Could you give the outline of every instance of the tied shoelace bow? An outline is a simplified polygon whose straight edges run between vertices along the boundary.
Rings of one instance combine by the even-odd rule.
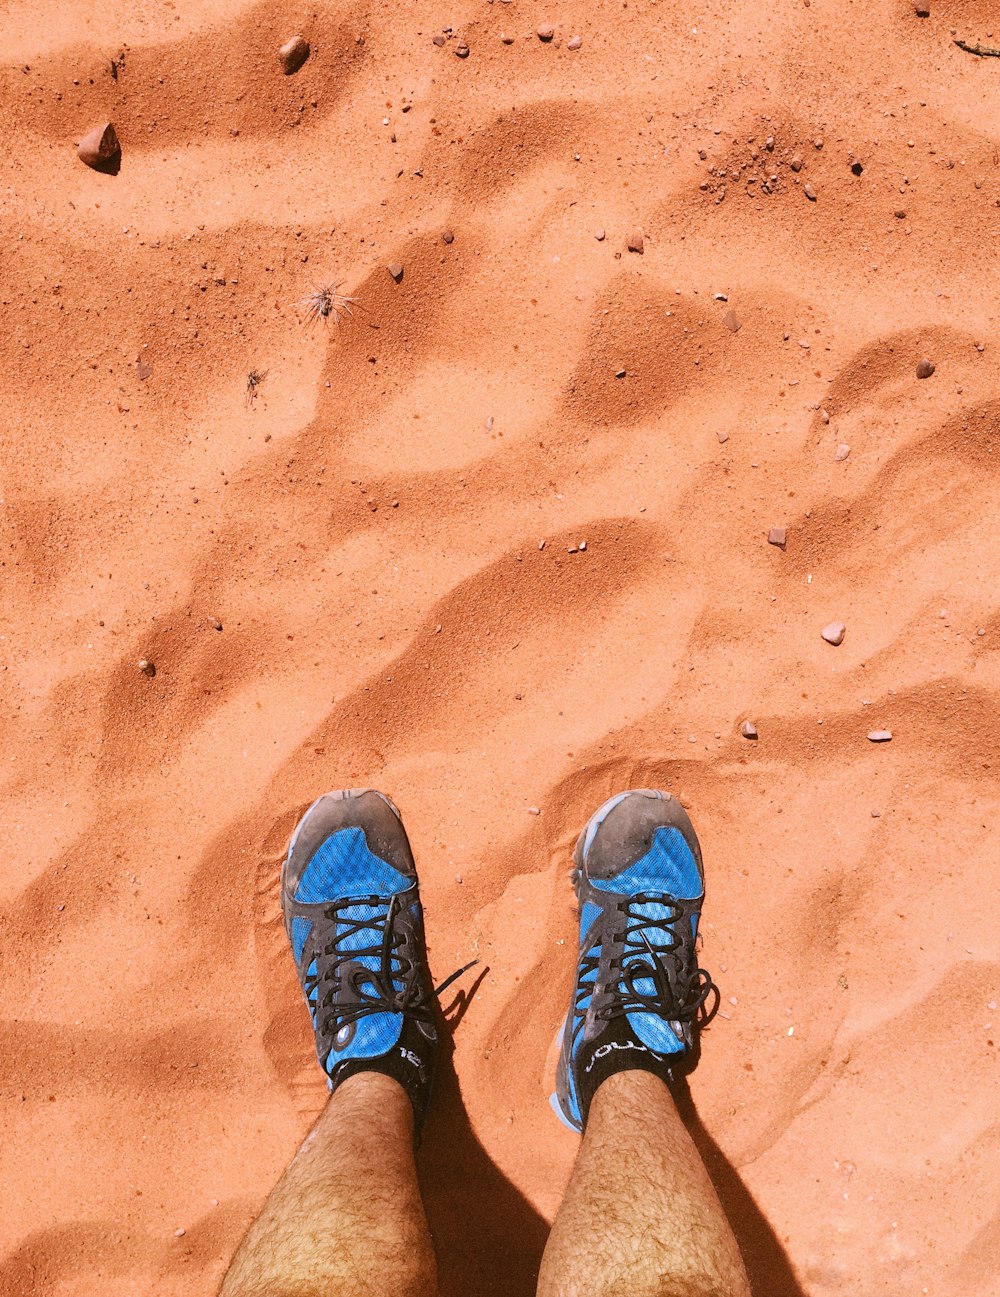
[[[322,950],[326,956],[335,955],[334,961],[321,979],[318,973],[307,975],[304,988],[308,998],[322,983],[329,983],[329,988],[317,1006],[319,1010],[329,1009],[345,983],[359,998],[358,1003],[338,1007],[323,1022],[324,1035],[329,1032],[332,1019],[334,1029],[339,1031],[368,1015],[382,1013],[400,1014],[424,1021],[431,1021],[433,1003],[454,981],[480,961],[474,960],[455,971],[429,992],[421,985],[420,967],[398,952],[405,939],[404,932],[395,928],[394,919],[402,910],[397,894],[390,897],[384,921],[377,916],[355,917],[342,912],[361,906],[380,907],[386,898],[378,896],[344,898],[324,907],[324,916],[336,925],[336,938]],[[382,924],[382,935],[380,944],[344,950],[338,949],[346,939]],[[374,969],[360,963],[362,957],[379,957],[379,966]],[[350,964],[356,964],[343,975],[342,968]]]
[[[616,908],[625,916],[625,931],[613,935],[612,940],[623,942],[622,958],[611,960],[610,967],[620,975],[605,990],[608,1000],[595,1011],[595,1018],[607,1021],[636,1009],[656,1014],[671,1021],[693,1020],[712,992],[718,993],[709,973],[686,956],[688,941],[677,930],[678,923],[689,923],[680,904],[663,894],[642,892],[619,903]],[[582,957],[577,992],[577,1012],[585,1016],[587,1001],[593,993],[601,960],[600,945]],[[636,907],[654,905],[668,911],[664,918],[652,918]],[[648,934],[663,933],[666,938],[665,944],[652,943]],[[648,993],[640,989],[639,982],[652,981],[653,990]]]

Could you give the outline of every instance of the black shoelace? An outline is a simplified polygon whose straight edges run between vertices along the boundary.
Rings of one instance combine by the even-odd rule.
[[[429,992],[422,983],[420,966],[401,953],[405,935],[395,927],[394,920],[400,908],[399,898],[394,894],[390,898],[384,920],[375,915],[361,918],[344,914],[346,910],[366,905],[374,909],[385,904],[385,898],[377,896],[344,898],[324,907],[324,916],[335,925],[336,937],[323,950],[323,955],[336,957],[321,979],[317,974],[307,975],[303,984],[307,998],[323,983],[327,988],[317,1006],[317,1014],[330,1008],[346,983],[359,998],[359,1002],[348,1006],[338,1006],[333,1014],[327,1014],[320,1025],[324,1035],[341,1030],[368,1015],[381,1013],[400,1014],[418,1020],[431,1021],[433,1003],[457,978],[480,961],[474,960],[457,970]],[[344,940],[366,929],[374,929],[382,925],[382,938],[378,944],[343,951],[339,948]],[[360,964],[342,973],[344,966],[374,955],[380,963],[375,970]]]
[[[625,928],[611,939],[623,943],[622,957],[611,961],[611,971],[619,976],[604,990],[608,998],[595,1013],[596,1018],[607,1021],[636,1009],[655,1014],[670,1021],[694,1020],[710,995],[719,993],[708,972],[698,967],[692,956],[693,941],[689,928],[679,928],[690,922],[681,905],[663,894],[642,892],[619,903],[616,908],[624,916]],[[576,1008],[581,1017],[585,1014],[585,1002],[594,992],[601,956],[591,952],[582,957],[576,996]],[[636,907],[656,905],[668,911],[664,917],[655,919],[639,912]],[[650,993],[640,990],[638,983],[651,979],[654,988]],[[650,941],[650,932],[665,937],[664,943]]]

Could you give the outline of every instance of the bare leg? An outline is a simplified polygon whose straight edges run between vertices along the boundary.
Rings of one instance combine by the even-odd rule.
[[[749,1297],[750,1288],[737,1243],[704,1167],[665,1083],[649,1073],[633,1070],[614,1073],[598,1089],[592,1102],[582,1146],[567,1193],[555,1222],[542,1260],[537,1297],[717,1297]]]
[[[413,1117],[410,1099],[393,1078],[369,1071],[349,1078],[339,1087],[237,1250],[219,1297],[434,1297],[437,1292],[435,1258],[417,1182],[413,1150]]]

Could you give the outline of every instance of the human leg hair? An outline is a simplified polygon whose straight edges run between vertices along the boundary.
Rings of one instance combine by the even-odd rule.
[[[645,1070],[617,1071],[598,1087],[592,1102],[580,1153],[543,1257],[537,1297],[696,1297],[750,1297],[749,1283],[736,1240],[704,1166],[665,1083]]]
[[[436,1267],[431,1240],[417,1182],[413,1145],[413,1106],[398,1082],[377,1072],[362,1072],[341,1083],[240,1245],[222,1285],[220,1297],[437,1297]]]

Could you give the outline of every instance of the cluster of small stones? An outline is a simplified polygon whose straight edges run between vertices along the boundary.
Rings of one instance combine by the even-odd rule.
[[[748,195],[752,196],[757,192],[770,196],[789,182],[786,170],[796,174],[802,171],[804,164],[801,152],[778,152],[774,135],[767,135],[762,141],[753,136],[746,138],[750,156],[743,161],[720,166],[710,165],[707,170],[708,179],[703,180],[698,187],[703,192],[713,195],[717,204],[725,199],[729,185],[744,183]],[[708,160],[708,152],[702,147],[698,152],[698,159],[703,162]],[[824,141],[820,137],[811,142],[814,149],[822,150]],[[806,185],[803,191],[810,200],[815,200],[815,192],[809,192],[813,187]]]

